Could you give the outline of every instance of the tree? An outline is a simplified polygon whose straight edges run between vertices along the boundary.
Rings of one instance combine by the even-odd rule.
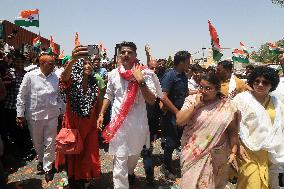
[[[280,5],[282,7],[284,7],[284,0],[272,0],[272,3]]]
[[[251,59],[255,60],[256,62],[271,63],[278,63],[279,61],[278,55],[276,54],[271,53],[269,50],[268,43],[264,43],[266,44],[261,45],[260,49],[256,52],[251,54]],[[283,39],[276,42],[277,46],[282,47],[284,47],[284,39]]]
[[[169,68],[173,68],[174,65],[173,60],[171,56],[169,56],[166,63],[166,67]]]

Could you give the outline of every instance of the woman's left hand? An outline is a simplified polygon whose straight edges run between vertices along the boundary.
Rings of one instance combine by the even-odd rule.
[[[232,153],[231,153],[228,158],[228,160],[227,164],[231,164],[236,171],[238,171],[239,168],[238,167],[236,158],[236,154]]]

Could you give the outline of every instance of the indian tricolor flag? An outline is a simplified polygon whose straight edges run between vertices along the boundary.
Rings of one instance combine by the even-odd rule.
[[[215,28],[211,23],[209,19],[208,21],[209,26],[209,30],[211,38],[211,42],[213,53],[213,58],[215,61],[219,61],[223,55],[221,52],[221,48],[219,42],[219,38],[217,32]]]
[[[249,54],[249,53],[243,42],[240,42],[241,49],[246,53]]]
[[[64,51],[63,49],[58,57],[58,59],[62,60],[63,59],[64,59],[65,54],[64,56]]]
[[[282,48],[278,47],[276,43],[268,43],[269,52],[271,52],[273,54],[277,54],[278,55],[284,53],[284,48]]]
[[[34,47],[40,47],[41,44],[40,39],[40,35],[39,35],[35,38],[34,38],[32,42]]]
[[[16,25],[21,26],[29,27],[30,26],[34,26],[39,27],[39,11],[38,9],[35,9],[31,10],[24,10],[20,12],[20,17],[17,18],[14,22]]]
[[[232,52],[233,54],[232,60],[235,62],[243,63],[248,64],[249,62],[249,57],[247,51],[245,51],[242,49],[236,49]]]

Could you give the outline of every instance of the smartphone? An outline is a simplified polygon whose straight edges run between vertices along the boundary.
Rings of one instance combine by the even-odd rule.
[[[94,55],[98,55],[99,54],[99,50],[98,45],[88,45],[87,48],[88,52],[88,56],[93,57]]]

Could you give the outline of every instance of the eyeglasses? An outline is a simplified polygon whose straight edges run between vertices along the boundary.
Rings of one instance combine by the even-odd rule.
[[[259,85],[261,82],[263,86],[268,86],[272,83],[268,82],[270,81],[257,79],[252,83],[255,85]]]
[[[204,86],[200,85],[199,88],[201,90],[210,91],[214,90],[214,88],[209,86]]]

